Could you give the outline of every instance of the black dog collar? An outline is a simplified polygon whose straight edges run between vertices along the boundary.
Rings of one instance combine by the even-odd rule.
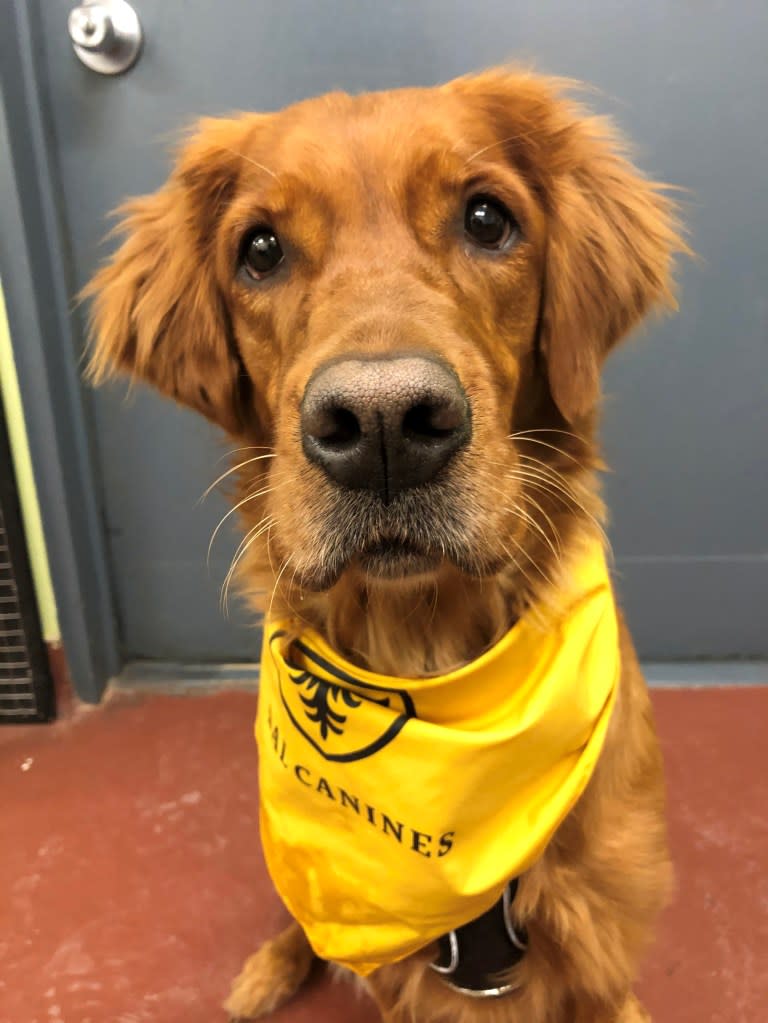
[[[521,960],[527,949],[527,936],[515,930],[510,918],[510,909],[517,890],[517,880],[513,880],[505,889],[501,898],[487,911],[476,919],[450,932],[438,940],[439,954],[432,967],[453,990],[469,996],[480,998],[501,996],[513,991],[516,985],[500,982],[500,978]]]

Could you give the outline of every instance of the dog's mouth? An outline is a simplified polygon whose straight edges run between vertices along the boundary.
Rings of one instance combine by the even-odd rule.
[[[441,559],[436,553],[417,543],[393,539],[379,541],[366,545],[353,560],[365,574],[376,578],[393,580],[433,572],[438,566]]]
[[[483,577],[499,571],[501,563],[484,538],[481,517],[471,513],[472,502],[468,494],[464,500],[454,490],[446,496],[443,488],[434,486],[406,491],[388,506],[363,491],[339,491],[315,513],[312,523],[310,557],[294,554],[295,580],[302,588],[316,592],[330,589],[348,572],[372,581],[408,581],[436,575],[448,566],[472,577]]]

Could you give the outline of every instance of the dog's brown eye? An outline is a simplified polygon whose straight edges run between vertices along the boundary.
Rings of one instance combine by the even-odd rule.
[[[284,254],[277,235],[270,227],[260,226],[247,234],[243,240],[240,258],[242,264],[251,277],[259,279],[274,271],[283,260]]]
[[[464,225],[466,234],[477,244],[485,248],[494,249],[501,249],[518,233],[519,227],[511,213],[497,200],[483,195],[473,197],[467,202]]]

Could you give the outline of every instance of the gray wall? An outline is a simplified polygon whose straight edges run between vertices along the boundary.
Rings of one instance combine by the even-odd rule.
[[[755,656],[766,653],[765,608],[768,604],[766,434],[768,211],[766,200],[768,7],[765,3],[615,2],[459,2],[355,0],[189,3],[178,0],[136,0],[148,41],[139,65],[122,79],[99,78],[73,60],[64,28],[69,2],[50,0],[41,5],[40,67],[53,170],[65,240],[61,248],[73,289],[87,279],[101,255],[106,212],[125,196],[155,189],[168,171],[167,142],[191,117],[242,108],[269,109],[335,86],[352,90],[432,83],[511,58],[593,83],[592,106],[615,117],[636,144],[637,162],[654,176],[689,189],[681,199],[699,261],[681,267],[681,314],[650,328],[612,361],[606,376],[605,443],[613,471],[606,481],[622,596],[643,655],[666,658]],[[207,426],[146,392],[126,407],[115,390],[89,397],[113,585],[125,655],[207,660],[255,655],[255,638],[242,619],[225,623],[218,613],[218,586],[234,545],[220,547],[208,577],[204,564],[207,539],[225,505],[219,500],[199,509],[195,501],[216,474],[220,447]]]

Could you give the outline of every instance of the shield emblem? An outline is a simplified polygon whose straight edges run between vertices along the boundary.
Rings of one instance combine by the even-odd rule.
[[[414,714],[413,702],[407,692],[365,682],[339,669],[298,639],[282,656],[275,652],[282,703],[293,725],[323,758],[330,761],[345,762],[363,759],[372,755],[390,743]],[[270,647],[286,633],[277,630],[270,638]]]

